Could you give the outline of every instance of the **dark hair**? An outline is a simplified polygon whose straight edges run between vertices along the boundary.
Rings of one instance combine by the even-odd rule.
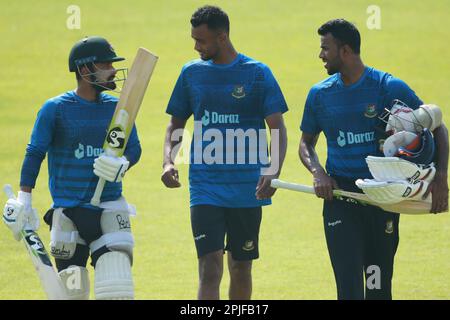
[[[360,34],[358,30],[355,25],[343,19],[335,19],[327,22],[321,26],[318,30],[318,35],[324,36],[329,33],[339,42],[338,46],[347,45],[352,49],[354,53],[359,54],[361,41]]]
[[[197,27],[203,24],[207,25],[209,29],[217,31],[224,31],[229,33],[229,19],[227,14],[219,7],[206,5],[196,10],[192,16],[190,21],[193,28]]]

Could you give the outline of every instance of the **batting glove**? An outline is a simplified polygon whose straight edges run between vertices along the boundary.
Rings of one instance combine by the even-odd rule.
[[[6,203],[3,213],[3,220],[7,227],[12,231],[14,238],[18,241],[20,241],[22,237],[21,231],[26,227],[29,229],[36,231],[39,227],[39,218],[36,210],[32,208],[31,203],[31,193],[19,191],[17,199],[9,199]]]
[[[101,178],[105,179],[106,181],[113,182],[118,182],[122,181],[123,177],[124,177],[125,173],[129,166],[129,161],[123,156],[119,158],[106,155],[103,154],[94,160],[94,174]]]

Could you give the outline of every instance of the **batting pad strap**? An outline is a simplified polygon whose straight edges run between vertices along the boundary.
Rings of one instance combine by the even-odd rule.
[[[123,251],[127,252],[131,258],[132,250],[134,246],[134,240],[133,236],[130,232],[116,231],[118,232],[113,232],[102,235],[101,237],[94,241],[89,245],[92,252],[96,251],[102,247],[105,246],[112,250]]]
[[[84,245],[86,245],[86,242],[79,236],[79,232],[78,231],[68,232],[64,232],[59,230],[53,229],[52,229],[50,233],[50,236],[52,240],[70,243],[76,243]]]
[[[96,240],[90,243],[90,248],[93,253],[102,247],[105,246],[112,251],[122,251],[128,254],[131,262],[132,260],[132,253],[134,245],[134,240],[131,231],[131,225],[128,211],[118,210],[113,210],[105,209],[102,213],[100,222],[103,235]]]
[[[95,296],[97,300],[129,300],[134,299],[134,286],[132,278],[131,267],[129,257],[125,253],[115,251],[111,252],[108,252],[100,256],[96,264],[95,271],[95,282],[94,286]]]

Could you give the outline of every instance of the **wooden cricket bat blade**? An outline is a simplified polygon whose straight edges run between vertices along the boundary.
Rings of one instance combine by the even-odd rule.
[[[117,157],[121,157],[124,152],[134,125],[135,120],[143,99],[158,59],[158,57],[145,48],[139,48],[130,70],[126,79],[122,90],[104,142],[103,149],[106,155]],[[106,181],[100,177],[90,203],[95,206],[99,206],[101,197]]]
[[[56,272],[53,266],[49,256],[38,234],[25,225],[25,228],[21,231],[22,239],[33,264],[34,268],[38,275],[42,286],[49,300],[60,300],[67,299],[66,292],[59,276]],[[8,184],[2,188],[8,199],[16,199],[11,185]]]
[[[385,205],[387,204],[379,204],[377,205],[386,211],[404,214],[416,215],[425,214],[430,214],[431,206],[431,202],[420,201],[408,200],[404,200],[404,201],[394,204]]]

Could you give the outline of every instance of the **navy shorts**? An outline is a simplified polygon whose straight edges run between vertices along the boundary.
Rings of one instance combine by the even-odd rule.
[[[238,261],[243,261],[257,259],[259,256],[259,235],[260,225],[262,218],[262,207],[240,208],[228,208],[209,205],[196,205],[191,208],[191,224],[197,252],[199,258],[209,253],[222,250],[231,252],[232,258]]]

